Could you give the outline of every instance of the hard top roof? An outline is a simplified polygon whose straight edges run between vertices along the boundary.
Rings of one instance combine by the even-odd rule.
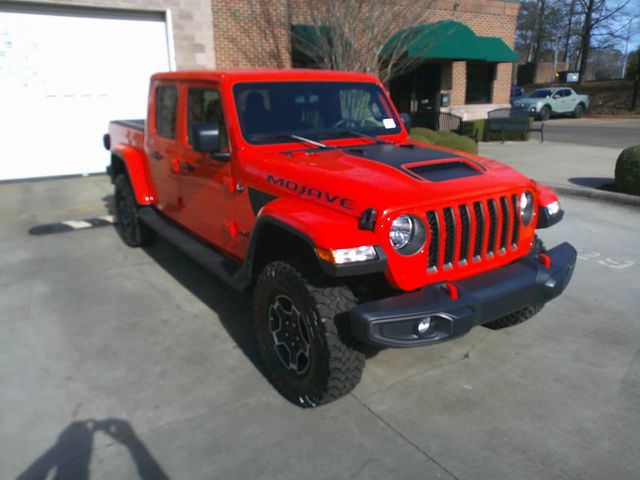
[[[247,82],[292,81],[326,81],[379,82],[378,78],[370,74],[350,72],[314,69],[251,69],[249,70],[191,70],[157,73],[152,76],[152,80],[173,80],[192,81]]]

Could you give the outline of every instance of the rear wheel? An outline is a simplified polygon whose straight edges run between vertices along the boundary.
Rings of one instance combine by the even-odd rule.
[[[147,245],[153,242],[155,234],[150,228],[139,219],[138,212],[138,207],[128,177],[123,174],[119,174],[114,182],[115,186],[114,198],[115,208],[115,225],[119,235],[126,244],[132,247],[138,247]]]
[[[575,108],[574,112],[574,116],[575,118],[579,118],[583,117],[585,112],[585,108],[583,104],[578,104]]]
[[[347,394],[359,383],[365,362],[365,355],[354,348],[349,337],[349,312],[356,303],[356,298],[346,286],[326,286],[314,285],[289,263],[277,261],[267,265],[259,277],[254,294],[254,311],[258,343],[270,380],[282,395],[290,401],[303,408],[315,407],[335,400]]]
[[[538,313],[543,308],[544,304],[540,304],[529,305],[517,311],[491,322],[484,324],[484,326],[492,330],[496,330],[516,325],[528,320]],[[546,252],[546,249],[541,239],[536,234],[530,253],[537,254]]]
[[[550,107],[548,106],[543,106],[539,114],[539,120],[541,121],[545,121],[549,120],[550,117],[552,112]]]

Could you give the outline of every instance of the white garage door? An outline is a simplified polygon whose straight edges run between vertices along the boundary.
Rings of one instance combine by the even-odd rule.
[[[148,80],[151,73],[170,69],[170,60],[166,27],[162,14],[124,16],[88,10],[79,13],[75,11],[47,11],[32,13],[0,11],[0,180],[103,172],[109,156],[102,146],[102,135],[107,131],[109,119],[143,118],[146,114]]]

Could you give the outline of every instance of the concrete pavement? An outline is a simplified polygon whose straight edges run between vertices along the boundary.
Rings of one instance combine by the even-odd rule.
[[[565,143],[531,140],[527,142],[485,143],[478,144],[480,155],[497,160],[513,167],[537,181],[550,186],[561,193],[640,207],[640,197],[631,195],[608,191],[606,187],[615,183],[615,165],[622,148],[598,147]]]
[[[363,380],[351,396],[317,410],[300,410],[282,399],[262,376],[251,324],[250,295],[236,294],[163,241],[145,250],[126,248],[110,227],[39,236],[28,235],[29,229],[43,223],[105,215],[111,189],[105,177],[0,185],[0,445],[0,478],[32,478],[57,468],[73,479],[353,478],[535,479],[637,479],[640,475],[640,325],[637,314],[640,300],[633,292],[640,279],[640,258],[636,244],[640,233],[640,213],[634,209],[562,197],[566,220],[541,235],[549,246],[569,239],[582,251],[574,278],[566,294],[546,307],[534,320],[497,333],[479,327],[460,340],[428,348],[384,351],[368,361]]]
[[[550,141],[568,143],[573,143],[579,145],[588,145],[598,147],[622,148],[640,144],[640,118],[615,118],[589,117],[577,119],[558,117],[545,122],[545,138]]]

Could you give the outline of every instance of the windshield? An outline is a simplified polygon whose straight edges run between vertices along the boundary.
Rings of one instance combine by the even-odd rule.
[[[242,83],[234,86],[234,95],[243,135],[247,141],[254,144],[283,143],[291,142],[291,135],[297,135],[317,140],[343,137],[347,136],[358,137],[362,134],[371,136],[396,134],[401,131],[399,120],[395,116],[383,91],[377,84],[354,82],[266,82],[262,83]]]
[[[549,90],[545,89],[546,90],[537,90],[533,92],[529,95],[529,98],[546,98],[551,96],[552,92],[553,91]]]

